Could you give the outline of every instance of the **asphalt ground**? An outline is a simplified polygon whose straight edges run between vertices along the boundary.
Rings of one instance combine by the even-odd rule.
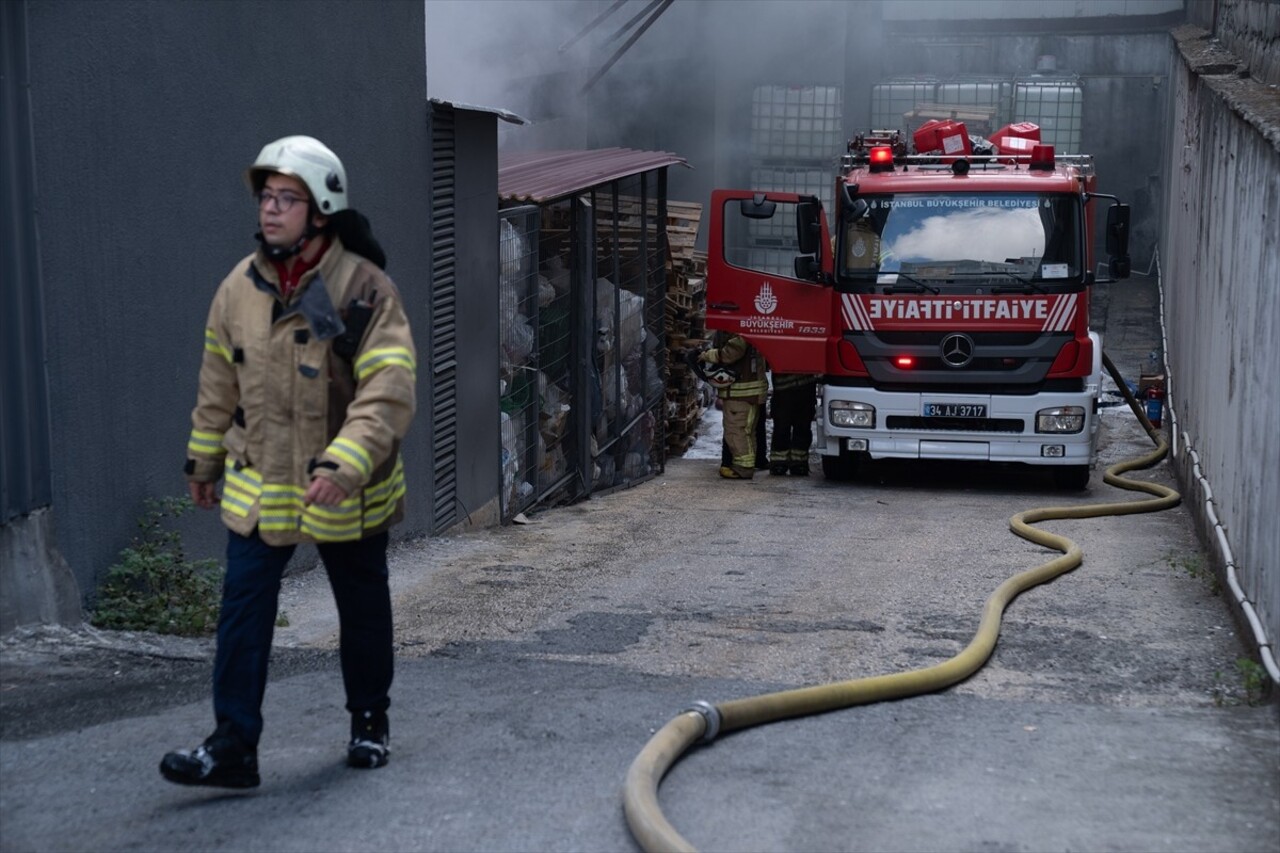
[[[1101,484],[1101,468],[1151,447],[1124,406],[1107,409],[1095,476],[1085,493],[1058,493],[1044,474],[994,466],[891,464],[854,483],[765,475],[747,483],[721,481],[711,459],[683,458],[639,486],[532,516],[531,523],[399,544],[391,554],[398,657],[392,709],[392,761],[385,769],[358,772],[342,765],[347,728],[336,656],[336,618],[322,571],[287,577],[261,747],[262,787],[239,793],[171,786],[156,771],[165,750],[194,746],[212,727],[208,689],[210,642],[76,628],[23,630],[0,640],[0,850],[412,850],[449,851],[636,850],[620,808],[626,768],[654,731],[697,699],[716,703],[782,689],[934,665],[957,653],[972,638],[985,597],[1004,579],[1056,555],[1008,532],[1008,517],[1028,507],[1139,499]],[[1248,652],[1183,506],[1155,514],[1049,523],[1085,549],[1084,565],[1012,602],[991,660],[974,676],[942,692],[735,732],[685,755],[662,784],[662,805],[671,822],[701,850],[1280,851],[1280,707],[1251,690],[1236,662]],[[1156,336],[1153,283],[1137,279],[1098,291],[1093,310],[1121,371],[1136,371]],[[1167,464],[1139,476],[1174,484]]]

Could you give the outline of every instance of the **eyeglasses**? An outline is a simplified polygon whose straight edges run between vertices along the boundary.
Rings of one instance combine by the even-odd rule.
[[[263,209],[273,202],[276,210],[282,213],[288,211],[296,202],[307,201],[306,197],[285,192],[277,194],[263,189],[255,196],[259,209]]]

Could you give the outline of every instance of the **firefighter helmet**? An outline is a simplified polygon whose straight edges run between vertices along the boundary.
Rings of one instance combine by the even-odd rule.
[[[268,173],[278,173],[299,179],[307,187],[319,212],[324,215],[330,215],[348,208],[345,168],[335,153],[317,139],[308,136],[297,135],[282,138],[267,144],[246,172],[246,181],[254,193],[259,192]]]
[[[738,372],[732,365],[714,364],[703,361],[698,351],[690,351],[687,360],[695,375],[718,389],[726,388],[733,384],[738,378]]]

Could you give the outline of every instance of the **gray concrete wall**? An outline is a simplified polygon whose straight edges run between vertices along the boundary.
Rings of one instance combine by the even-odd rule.
[[[1271,85],[1280,85],[1280,0],[1197,0],[1193,5],[1208,8],[1196,10],[1198,17],[1188,18],[1190,22],[1209,30],[1230,51],[1241,58],[1249,68],[1251,76]]]
[[[1186,0],[1186,22],[1205,30],[1242,61],[1249,69],[1250,75],[1270,85],[1280,85],[1280,0]]]
[[[389,258],[388,270],[406,296],[421,351],[429,325],[426,285],[430,261],[423,5],[419,0],[349,3],[338,0],[196,3],[27,1],[33,137],[52,435],[53,520],[59,549],[88,599],[121,548],[129,543],[146,498],[185,493],[181,472],[209,299],[231,266],[254,247],[255,214],[241,175],[265,142],[287,134],[308,133],[325,140],[345,161],[353,206],[368,214]],[[419,425],[405,444],[410,516],[401,534],[427,529],[429,461]],[[222,556],[225,534],[214,516],[203,514],[185,526],[191,557]]]
[[[1167,162],[1169,198],[1161,242],[1166,327],[1177,466],[1184,485],[1184,500],[1194,508],[1204,527],[1207,550],[1220,556],[1214,515],[1231,552],[1241,587],[1274,643],[1280,640],[1280,523],[1280,447],[1275,430],[1280,420],[1280,395],[1276,391],[1280,361],[1280,196],[1280,93],[1238,72],[1247,65],[1210,42],[1206,31],[1186,26],[1174,32],[1171,142]]]

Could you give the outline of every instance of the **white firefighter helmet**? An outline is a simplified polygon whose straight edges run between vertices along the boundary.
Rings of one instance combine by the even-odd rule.
[[[738,379],[737,371],[732,365],[714,364],[702,360],[698,351],[689,352],[688,363],[696,375],[717,389],[727,388]]]
[[[282,138],[267,144],[246,172],[246,181],[255,193],[260,191],[267,173],[278,173],[296,178],[306,185],[320,213],[327,216],[348,208],[347,189],[345,170],[337,155],[320,141],[310,136],[296,135]]]

